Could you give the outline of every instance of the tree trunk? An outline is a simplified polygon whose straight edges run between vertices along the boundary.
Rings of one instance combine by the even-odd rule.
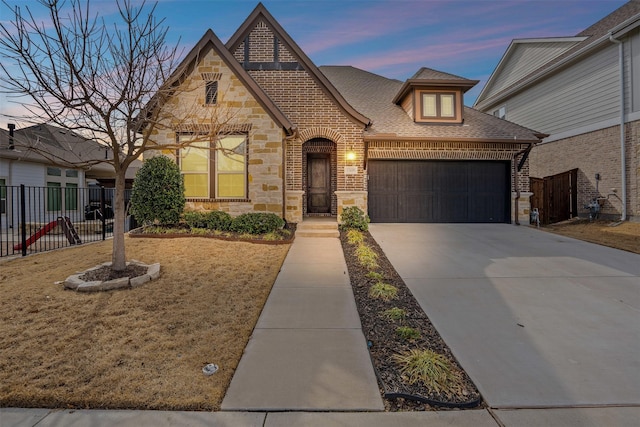
[[[125,243],[124,239],[125,213],[125,177],[126,169],[116,172],[115,184],[114,207],[113,238],[112,263],[112,269],[116,271],[123,271],[126,267]]]

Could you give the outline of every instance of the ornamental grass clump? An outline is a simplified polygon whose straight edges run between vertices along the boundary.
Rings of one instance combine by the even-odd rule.
[[[389,301],[393,299],[397,296],[398,290],[395,286],[383,282],[379,282],[373,285],[372,285],[369,291],[369,297],[377,299],[381,299],[384,301]]]
[[[454,368],[449,360],[444,356],[428,349],[423,350],[417,349],[413,349],[406,352],[394,355],[394,359],[401,369],[401,374],[411,385],[420,382],[429,388],[439,393],[443,393],[448,396],[457,388],[461,381],[460,375]]]
[[[413,328],[406,326],[401,326],[396,329],[396,333],[400,339],[407,341],[414,340],[420,337],[420,332],[417,330]]]
[[[383,316],[384,317],[390,320],[396,321],[400,321],[406,319],[406,311],[403,309],[397,307],[393,307],[393,308],[385,310],[382,314]]]
[[[353,245],[360,244],[364,242],[364,236],[362,232],[358,230],[353,229],[349,229],[347,232],[347,240],[349,244]]]
[[[378,256],[376,252],[368,246],[364,244],[360,244],[356,249],[355,253],[361,265],[369,269],[374,269],[378,267],[377,260]]]

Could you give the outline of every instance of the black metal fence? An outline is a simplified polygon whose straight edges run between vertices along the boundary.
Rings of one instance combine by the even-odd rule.
[[[115,189],[100,187],[72,187],[68,183],[66,187],[59,187],[0,186],[0,257],[15,255],[24,255],[105,239],[113,235],[114,201]],[[125,232],[135,226],[135,220],[127,214],[125,225]],[[125,190],[125,206],[129,206],[131,190]]]

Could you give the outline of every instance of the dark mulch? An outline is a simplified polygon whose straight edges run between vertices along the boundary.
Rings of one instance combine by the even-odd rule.
[[[134,264],[129,264],[123,271],[113,271],[110,266],[104,266],[97,269],[88,271],[79,278],[86,281],[107,281],[126,277],[133,278],[141,276],[147,273],[148,268],[146,267]]]
[[[482,407],[482,398],[476,387],[457,361],[407,287],[370,234],[364,231],[365,243],[378,254],[378,268],[373,270],[383,275],[383,282],[398,287],[398,296],[389,302],[369,297],[369,288],[378,281],[367,277],[368,269],[361,266],[355,253],[356,246],[347,243],[346,232],[342,231],[340,237],[365,337],[370,343],[370,352],[387,409],[391,411],[422,410],[442,409],[448,407]],[[449,396],[431,390],[421,383],[411,385],[401,375],[399,368],[392,356],[411,349],[429,349],[447,357],[458,370],[462,378],[461,384]],[[420,337],[409,341],[399,338],[396,329],[400,326],[408,326],[420,331]],[[390,320],[382,315],[384,311],[394,307],[403,308],[407,314],[406,319],[397,321]],[[406,396],[401,398],[392,396]]]
[[[193,230],[187,225],[182,223],[172,226],[144,226],[129,232],[129,237],[140,238],[167,238],[196,237],[211,238],[229,241],[238,241],[263,244],[288,244],[294,241],[297,224],[293,223],[286,223],[283,229],[275,231],[276,238],[274,240],[272,235],[258,234],[245,234],[229,231],[220,231],[205,229],[199,229]]]

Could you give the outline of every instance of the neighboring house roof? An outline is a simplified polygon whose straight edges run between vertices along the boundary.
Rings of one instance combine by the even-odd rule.
[[[239,79],[275,122],[282,126],[288,134],[292,134],[295,127],[285,115],[246,71],[242,67],[211,29],[208,29],[198,43],[194,47],[186,56],[165,83],[165,85],[169,86],[177,82],[191,69],[194,62],[205,55],[209,51],[206,49],[213,49],[216,53],[234,73],[237,78]],[[153,105],[154,99],[148,104]]]
[[[250,15],[225,44],[229,52],[234,52],[256,25],[260,21],[264,21],[274,34],[281,41],[290,49],[293,55],[297,57],[298,61],[326,94],[335,100],[338,105],[348,114],[358,122],[368,126],[371,120],[347,102],[343,96],[316,66],[260,2]]]
[[[29,162],[53,165],[74,169],[85,169],[87,178],[105,178],[114,177],[114,170],[112,165],[106,162],[113,157],[110,148],[93,140],[88,139],[72,131],[47,124],[42,124],[14,130],[14,149],[9,149],[9,132],[3,130],[0,134],[0,158],[4,158],[17,161]],[[133,179],[142,162],[134,161],[127,170],[126,179]]]
[[[460,141],[476,140],[485,141],[539,142],[538,133],[508,121],[500,119],[464,106],[464,125],[418,123],[398,105],[393,102],[405,83],[395,79],[391,79],[349,66],[321,66],[320,70],[342,94],[353,107],[372,119],[372,124],[364,133],[364,139],[408,139]],[[452,75],[428,69],[421,69],[417,76],[444,77],[448,80],[452,80]],[[458,81],[467,83],[472,81],[457,77]]]
[[[509,85],[503,85],[499,91],[491,88],[500,78],[500,74],[510,72],[507,66],[508,62],[517,60],[517,46],[512,48],[517,41],[513,42],[501,60],[498,66],[487,82],[481,93],[474,104],[475,108],[484,109],[500,102],[509,95],[519,91],[545,77],[550,73],[567,65],[587,55],[595,49],[605,44],[611,43],[609,39],[610,34],[616,37],[622,36],[627,32],[640,26],[640,0],[631,0],[607,16],[578,34],[573,38],[566,38],[567,42],[575,41],[572,45],[555,55],[551,53],[547,54],[547,61],[539,64],[534,69],[519,73],[519,79],[512,80]],[[556,47],[552,44],[548,44],[549,50]]]

